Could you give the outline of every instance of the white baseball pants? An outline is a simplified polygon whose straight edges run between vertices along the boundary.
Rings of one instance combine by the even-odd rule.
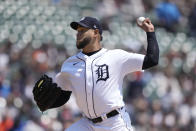
[[[133,126],[132,128],[131,123],[129,115],[126,111],[124,107],[117,116],[116,114],[116,116],[106,119],[103,121],[99,123],[95,123],[95,124],[91,121],[86,118],[82,118],[78,121],[72,125],[67,129],[64,131],[133,131]]]

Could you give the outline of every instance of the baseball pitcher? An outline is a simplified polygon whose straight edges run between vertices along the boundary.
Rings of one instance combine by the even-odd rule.
[[[147,18],[140,24],[137,25],[146,32],[148,45],[146,55],[127,52],[121,49],[109,50],[102,47],[100,43],[102,39],[102,28],[100,22],[96,18],[88,17],[84,17],[78,22],[71,22],[70,27],[77,31],[77,36],[76,45],[78,49],[81,49],[81,52],[67,59],[63,64],[60,72],[56,76],[56,82],[53,82],[51,78],[46,75],[43,76],[37,81],[33,90],[34,98],[41,111],[44,111],[51,108],[55,108],[64,105],[69,99],[72,93],[75,95],[77,103],[83,114],[83,118],[78,121],[69,127],[66,131],[133,131],[130,118],[124,106],[122,89],[123,79],[128,73],[144,70],[154,66],[158,64],[159,56],[159,49],[154,30],[154,27],[149,18]]]

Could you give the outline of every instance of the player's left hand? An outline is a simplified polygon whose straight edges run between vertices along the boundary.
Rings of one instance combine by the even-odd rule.
[[[150,19],[148,18],[146,18],[142,23],[142,25],[139,25],[137,21],[137,25],[141,28],[146,32],[154,32],[154,25],[152,24]]]

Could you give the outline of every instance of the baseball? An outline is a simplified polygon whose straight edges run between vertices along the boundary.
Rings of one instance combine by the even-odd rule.
[[[139,23],[140,27],[145,19],[145,17],[140,17],[137,19],[138,25]]]

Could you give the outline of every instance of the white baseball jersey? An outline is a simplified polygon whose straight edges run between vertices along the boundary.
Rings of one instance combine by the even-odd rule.
[[[103,47],[100,51],[90,56],[85,55],[81,52],[67,59],[62,65],[61,72],[57,74],[56,79],[57,84],[63,89],[67,91],[71,91],[74,93],[78,105],[86,117],[91,118],[95,118],[100,116],[111,111],[120,107],[124,106],[122,90],[123,79],[126,74],[133,72],[142,70],[143,61],[145,56],[140,54],[131,53],[118,49],[112,50],[108,50]]]

